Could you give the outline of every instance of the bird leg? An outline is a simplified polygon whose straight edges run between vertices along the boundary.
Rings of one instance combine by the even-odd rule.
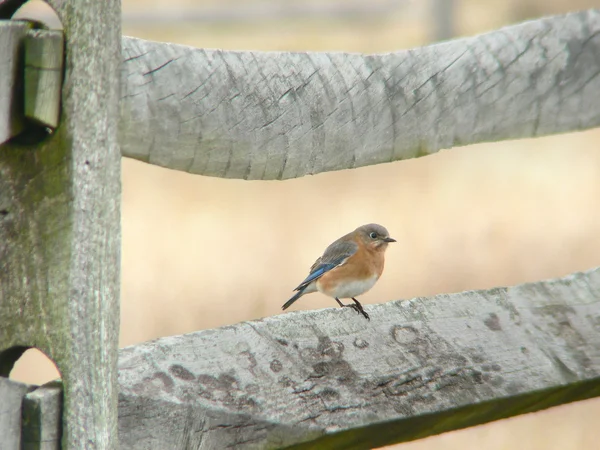
[[[368,314],[364,310],[360,302],[354,298],[351,299],[356,303],[350,304],[344,304],[336,297],[335,299],[341,308],[342,307],[349,307],[355,310],[358,314],[362,314],[367,320],[371,320]]]
[[[355,306],[359,309],[357,310],[368,320],[370,320],[370,318],[368,314],[364,310],[361,304],[358,300],[353,297],[352,296],[352,300],[355,302]]]

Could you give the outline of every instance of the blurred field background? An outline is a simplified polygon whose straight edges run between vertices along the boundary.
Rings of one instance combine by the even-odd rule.
[[[600,129],[532,140],[484,144],[449,150],[421,159],[319,175],[282,182],[257,182],[215,179],[189,175],[123,159],[123,225],[121,341],[122,347],[166,335],[179,334],[282,313],[280,307],[317,257],[332,240],[362,224],[375,221],[384,224],[398,241],[388,250],[385,274],[374,289],[360,299],[365,303],[514,284],[558,276],[600,265]],[[329,0],[154,0],[123,0],[123,34],[154,40],[176,42],[200,47],[229,49],[385,52],[428,44],[436,35],[431,0],[344,2]],[[398,450],[462,449],[488,449],[577,450],[598,448],[598,423],[600,400],[591,400],[396,446]],[[453,9],[455,35],[476,34],[530,18],[598,6],[595,0],[456,0]],[[50,362],[32,349],[19,362],[11,377],[39,384],[59,376]],[[293,309],[335,307],[335,302],[317,293],[298,302]]]

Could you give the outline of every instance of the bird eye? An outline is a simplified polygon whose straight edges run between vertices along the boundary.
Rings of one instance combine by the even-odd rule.
[[[378,235],[374,232],[372,232],[369,234],[370,238],[375,239],[377,236]]]

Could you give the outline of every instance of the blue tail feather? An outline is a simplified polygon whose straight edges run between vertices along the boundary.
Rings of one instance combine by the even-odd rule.
[[[304,294],[306,287],[300,290],[282,306],[282,310],[284,310],[288,308],[290,306]]]

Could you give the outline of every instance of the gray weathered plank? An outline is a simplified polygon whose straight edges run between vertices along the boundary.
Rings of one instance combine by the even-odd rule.
[[[24,396],[35,387],[30,385],[13,381],[6,378],[0,377],[0,450],[21,450],[21,428],[22,406]]]
[[[123,448],[222,448],[227,445],[243,448],[277,447],[296,444],[301,448],[364,448],[413,439],[594,396],[600,395],[600,268],[556,280],[484,291],[468,292],[370,306],[373,322],[362,321],[350,311],[335,309],[295,313],[182,336],[171,337],[121,350],[119,430]],[[57,413],[60,407],[59,385],[50,384],[25,395],[24,430],[43,422],[45,435],[53,444],[58,430]],[[9,382],[13,392],[0,395],[2,399],[24,395],[20,384]],[[35,439],[43,434],[30,434]]]
[[[44,126],[54,128],[58,125],[62,82],[63,48],[63,35],[61,31],[41,29],[31,29],[32,24],[24,21],[0,21],[0,100],[0,145],[23,131],[26,118]]]
[[[122,349],[119,356],[119,432],[122,449],[203,448],[277,448],[295,445],[299,448],[364,449],[418,438],[600,395],[600,268],[554,280],[481,291],[475,291],[366,306],[372,319],[369,323],[349,309],[331,308],[325,310],[296,312],[187,335],[168,337]]]
[[[24,40],[25,52],[24,83],[25,87],[24,102],[25,116],[37,123],[53,129],[58,125],[59,117],[63,70],[63,31],[36,29],[28,32]]]
[[[600,126],[600,10],[592,10],[523,23],[478,36],[390,54],[368,55],[336,53],[244,52],[197,49],[176,44],[150,42],[124,36],[120,132],[123,155],[174,169],[211,176],[253,179],[285,179],[321,172],[375,164],[430,154],[440,149],[486,141],[532,137]]]
[[[22,439],[22,445],[21,450],[59,450],[61,446],[62,384],[57,381],[39,387],[26,395],[23,400]]]
[[[22,81],[20,77],[20,70],[23,64],[23,58],[22,43],[27,32],[32,25],[22,22],[6,21],[0,20],[0,136],[0,145],[16,135],[23,129],[23,102]]]
[[[116,0],[49,0],[65,28],[65,84],[63,89],[61,122],[55,133],[35,145],[14,139],[0,148],[0,324],[0,375],[7,376],[16,359],[28,347],[37,347],[56,363],[64,384],[62,449],[113,449],[117,447],[117,359],[119,322],[120,202],[120,174],[121,156],[117,141],[120,50],[120,2]],[[18,2],[0,2],[0,18],[5,14],[5,7],[15,7]]]

